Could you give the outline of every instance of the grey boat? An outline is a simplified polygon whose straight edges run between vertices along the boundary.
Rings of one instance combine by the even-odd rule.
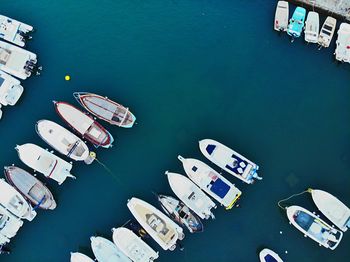
[[[34,208],[47,209],[53,210],[57,206],[52,194],[48,188],[41,182],[36,178],[26,171],[22,169],[15,166],[11,166],[9,167],[5,167],[4,170],[5,176],[8,182],[29,201],[34,205]]]

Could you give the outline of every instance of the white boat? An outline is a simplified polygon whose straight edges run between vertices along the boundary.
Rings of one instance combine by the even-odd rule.
[[[0,70],[5,71],[5,72],[21,79],[25,79],[33,74],[38,72],[37,61],[37,56],[33,53],[13,45],[2,41],[0,41]]]
[[[150,262],[155,260],[159,257],[158,252],[155,251],[148,245],[139,237],[135,233],[128,229],[123,227],[122,227],[112,229],[113,233],[113,241],[120,250],[134,262]]]
[[[9,75],[4,72],[0,71],[0,104],[1,104],[5,106],[9,105],[12,106],[16,104],[23,93],[24,89],[21,85],[20,81]]]
[[[19,219],[13,215],[9,212],[0,204],[0,245],[2,245],[10,242],[10,238],[14,237],[17,233],[20,228],[23,224],[23,221]]]
[[[31,39],[31,36],[28,34],[33,31],[33,27],[24,23],[18,21],[2,15],[0,15],[0,38],[1,38],[7,41],[15,44],[22,47],[25,46],[26,42],[27,39]]]
[[[199,141],[199,146],[202,153],[205,157],[225,171],[234,176],[240,179],[246,183],[250,184],[254,183],[255,179],[261,180],[262,178],[258,176],[257,171],[259,168],[259,166],[238,153],[224,145],[214,140],[210,139],[206,139]]]
[[[12,214],[21,219],[25,219],[31,221],[34,219],[37,213],[33,209],[30,204],[26,201],[22,195],[18,192],[10,185],[6,183],[4,179],[0,179],[0,206],[1,206],[7,210]]]
[[[305,24],[305,32],[304,30],[305,36],[305,41],[309,43],[316,43],[318,42],[319,30],[319,15],[317,12],[311,11],[310,11],[307,16],[307,18]]]
[[[289,19],[289,3],[286,1],[278,1],[275,13],[274,26],[274,30],[279,31],[287,31]]]
[[[279,256],[278,254],[273,251],[269,249],[265,248],[259,254],[259,256],[260,262],[283,262],[283,261]]]
[[[338,37],[336,43],[336,49],[334,54],[336,59],[338,61],[350,63],[350,24],[346,23],[341,23],[341,24],[338,31]]]
[[[337,21],[335,18],[328,16],[325,21],[320,31],[318,39],[318,44],[322,47],[329,47],[331,41],[333,37],[336,26]]]
[[[131,260],[121,252],[117,246],[112,242],[102,237],[92,237],[90,238],[91,242],[91,247],[96,258],[98,262],[131,262]]]
[[[345,232],[350,226],[350,209],[336,197],[325,191],[316,189],[312,189],[311,192],[312,198],[315,204],[320,211],[335,225],[340,229]]]
[[[72,252],[71,255],[70,262],[94,262],[94,260],[84,254],[77,252]]]
[[[140,199],[134,197],[128,201],[127,205],[130,211],[138,222],[155,241],[165,250],[175,250],[177,240],[182,240],[184,237],[183,229],[155,207]]]
[[[74,160],[78,161],[82,161],[86,160],[89,156],[89,149],[85,143],[78,137],[66,129],[59,125],[54,122],[47,120],[39,120],[36,125],[36,131],[41,138],[48,144],[56,150],[62,154]]]
[[[236,202],[243,193],[225,178],[213,169],[201,161],[196,159],[188,158],[184,158],[179,155],[178,158],[182,163],[185,171],[189,178],[206,193],[217,201],[227,209],[231,209]]]
[[[291,224],[304,234],[305,237],[309,237],[313,240],[317,242],[321,246],[334,250],[339,244],[342,238],[343,234],[342,232],[332,227],[315,215],[309,211],[299,206],[291,206],[286,208],[288,218]]]
[[[171,173],[166,170],[166,175],[167,175],[170,186],[172,190],[179,199],[183,202],[193,211],[201,218],[204,219],[215,218],[214,214],[212,213],[211,209],[216,207],[215,203],[204,193],[203,193],[199,187],[194,184],[191,180],[184,176],[176,173]]]
[[[17,146],[16,147],[20,160],[29,167],[43,174],[43,175],[56,181],[61,185],[65,181],[67,177],[76,178],[70,172],[72,168],[72,164],[67,162],[44,149],[38,146],[33,144],[28,143],[23,145]]]

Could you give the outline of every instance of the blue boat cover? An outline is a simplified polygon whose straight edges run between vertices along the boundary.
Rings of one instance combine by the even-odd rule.
[[[210,189],[210,190],[221,198],[223,198],[225,197],[227,193],[230,189],[229,184],[228,186],[225,182],[218,178],[212,185]]]
[[[277,260],[275,258],[268,254],[268,256],[267,254],[264,258],[266,262],[277,262]]]
[[[210,156],[214,150],[216,147],[217,146],[213,145],[209,144],[208,146],[207,144],[206,151],[207,151]]]
[[[305,230],[307,231],[313,223],[314,219],[313,217],[312,217],[308,214],[300,210],[295,218],[296,223],[300,226]]]

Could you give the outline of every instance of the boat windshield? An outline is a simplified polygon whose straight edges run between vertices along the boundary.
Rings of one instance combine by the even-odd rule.
[[[326,24],[327,25],[324,25],[323,29],[325,29],[329,31],[332,31],[333,28],[330,26]]]
[[[0,230],[4,228],[6,224],[7,218],[5,215],[1,214],[0,215]]]

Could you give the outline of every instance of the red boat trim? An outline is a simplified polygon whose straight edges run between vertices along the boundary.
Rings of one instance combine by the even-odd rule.
[[[55,169],[57,165],[58,161],[56,159],[56,162],[53,168],[48,176],[48,177],[52,177],[50,176],[54,173],[53,172]]]

